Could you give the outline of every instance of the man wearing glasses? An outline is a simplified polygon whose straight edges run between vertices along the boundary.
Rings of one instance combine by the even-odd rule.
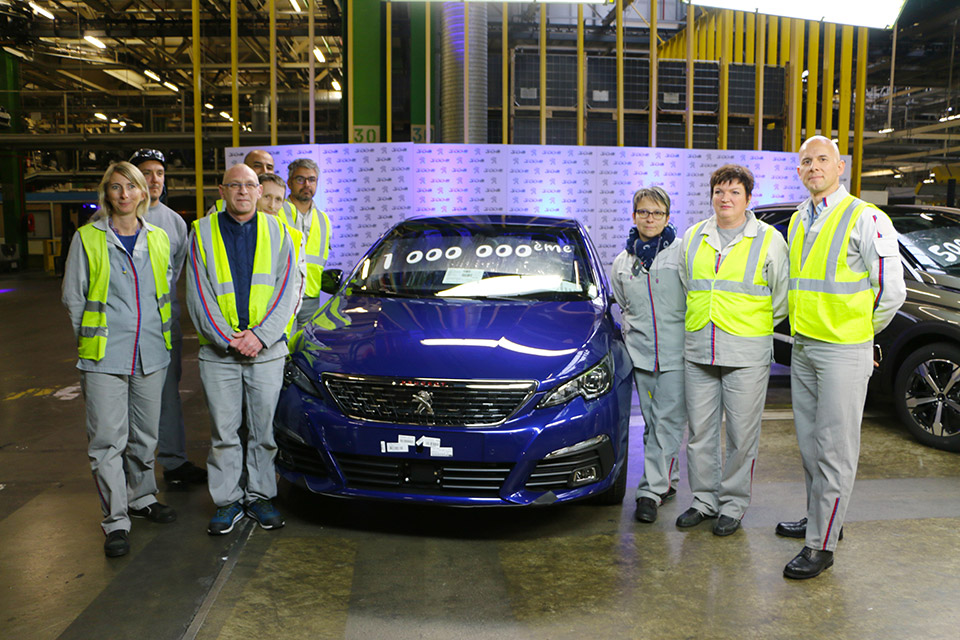
[[[320,286],[323,269],[329,256],[331,229],[330,221],[325,213],[317,209],[314,202],[319,176],[319,167],[312,159],[300,158],[290,163],[288,167],[288,185],[290,189],[290,199],[285,202],[279,214],[289,226],[301,232],[304,239],[304,250],[306,266],[306,279],[304,285],[303,300],[296,319],[298,327],[309,321],[320,305]]]
[[[274,160],[272,156],[268,151],[260,149],[254,149],[247,153],[244,158],[243,163],[252,169],[257,176],[274,172]],[[207,212],[207,216],[219,211],[223,211],[225,204],[223,198],[219,198],[215,203]]]
[[[218,510],[207,527],[210,535],[226,535],[246,513],[266,529],[282,528],[284,520],[271,501],[276,495],[276,478],[273,464],[277,449],[273,434],[273,418],[282,383],[284,359],[288,352],[284,336],[296,302],[299,279],[289,233],[277,218],[255,209],[262,190],[255,172],[242,163],[228,169],[219,188],[226,210],[195,221],[190,244],[187,304],[200,341],[199,368],[211,418],[211,447],[208,459],[208,487]],[[242,486],[243,446],[239,434],[243,408],[247,429],[246,484]]]

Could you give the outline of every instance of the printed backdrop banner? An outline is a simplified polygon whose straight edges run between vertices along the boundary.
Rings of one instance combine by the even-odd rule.
[[[710,173],[723,164],[734,163],[748,167],[755,176],[752,205],[802,201],[808,196],[796,173],[796,154],[765,151],[700,150],[661,148],[515,145],[472,145],[393,143],[385,144],[284,145],[271,147],[232,147],[225,150],[226,167],[241,162],[248,151],[263,148],[274,156],[276,173],[286,180],[288,164],[301,156],[315,161],[320,169],[315,203],[330,216],[333,234],[329,264],[349,271],[383,232],[397,222],[414,216],[492,213],[517,213],[576,218],[586,227],[602,258],[608,266],[621,250],[631,225],[632,195],[638,188],[657,185],[665,189],[672,199],[671,221],[681,233],[694,223],[712,215],[709,188]],[[847,167],[841,182],[850,187],[850,156],[845,156]]]

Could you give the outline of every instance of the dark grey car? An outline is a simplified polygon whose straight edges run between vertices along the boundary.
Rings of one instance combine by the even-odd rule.
[[[918,205],[893,205],[883,207],[900,235],[900,249],[907,289],[906,301],[890,325],[875,337],[875,350],[880,363],[871,381],[871,389],[892,398],[901,421],[920,442],[940,449],[960,451],[960,209]],[[785,235],[795,205],[779,204],[754,208],[757,217],[777,227]],[[777,329],[775,357],[782,365],[790,362],[789,329],[786,322]]]

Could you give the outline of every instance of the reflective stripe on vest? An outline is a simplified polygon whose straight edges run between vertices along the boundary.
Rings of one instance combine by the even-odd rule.
[[[286,231],[285,226],[272,216],[257,211],[257,235],[250,289],[248,311],[250,329],[257,327],[264,319],[274,292],[275,276],[273,268],[276,257],[274,247],[281,248]],[[219,228],[219,216],[228,214],[218,212],[194,222],[195,233],[200,240],[199,245],[202,262],[209,272],[208,255],[214,258],[212,283],[218,306],[233,333],[239,330],[239,317],[236,302],[235,290],[225,245]],[[200,344],[211,344],[199,331],[198,336]]]
[[[293,247],[294,259],[294,264],[298,265],[299,270],[299,263],[303,234],[295,228],[285,224],[281,225],[285,227],[286,232],[290,234]],[[296,319],[296,314],[293,313],[286,327],[285,335],[289,338],[291,335]]]
[[[89,286],[78,338],[78,350],[80,358],[97,361],[101,360],[105,354],[108,334],[106,311],[110,276],[110,260],[105,230],[97,228],[93,223],[81,226],[79,233],[88,260]],[[170,262],[170,240],[164,231],[158,229],[147,230],[148,252],[154,279],[164,341],[167,349],[171,349],[171,316],[172,312],[167,277],[167,269]]]
[[[306,280],[304,288],[304,297],[311,298],[319,297],[321,290],[321,280],[324,267],[329,257],[331,230],[331,225],[328,215],[311,205],[311,219],[304,252],[306,265]],[[290,226],[295,227],[297,218],[302,215],[291,201],[285,201],[279,215]]]
[[[687,287],[687,307],[685,317],[685,329],[692,332],[700,330],[710,321],[732,335],[747,337],[765,336],[773,334],[773,311],[771,291],[763,273],[767,253],[775,228],[767,226],[760,229],[761,234],[753,238],[743,237],[717,265],[718,253],[699,232],[705,220],[696,226],[685,249],[688,278]]]
[[[872,205],[849,195],[836,205],[828,215],[807,256],[803,255],[805,233],[800,211],[793,213],[788,230],[790,265],[788,301],[791,332],[836,344],[858,344],[872,340],[874,297],[867,271],[857,272],[850,269],[846,259],[851,233],[863,212]]]

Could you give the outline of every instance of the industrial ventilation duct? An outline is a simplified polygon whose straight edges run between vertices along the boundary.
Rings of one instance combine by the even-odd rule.
[[[487,3],[472,3],[444,3],[443,8],[441,47],[441,142],[487,143],[487,48]],[[465,10],[469,12],[467,23],[469,39],[465,39]],[[469,91],[464,91],[464,79],[466,75]],[[465,55],[465,41],[467,50]]]

